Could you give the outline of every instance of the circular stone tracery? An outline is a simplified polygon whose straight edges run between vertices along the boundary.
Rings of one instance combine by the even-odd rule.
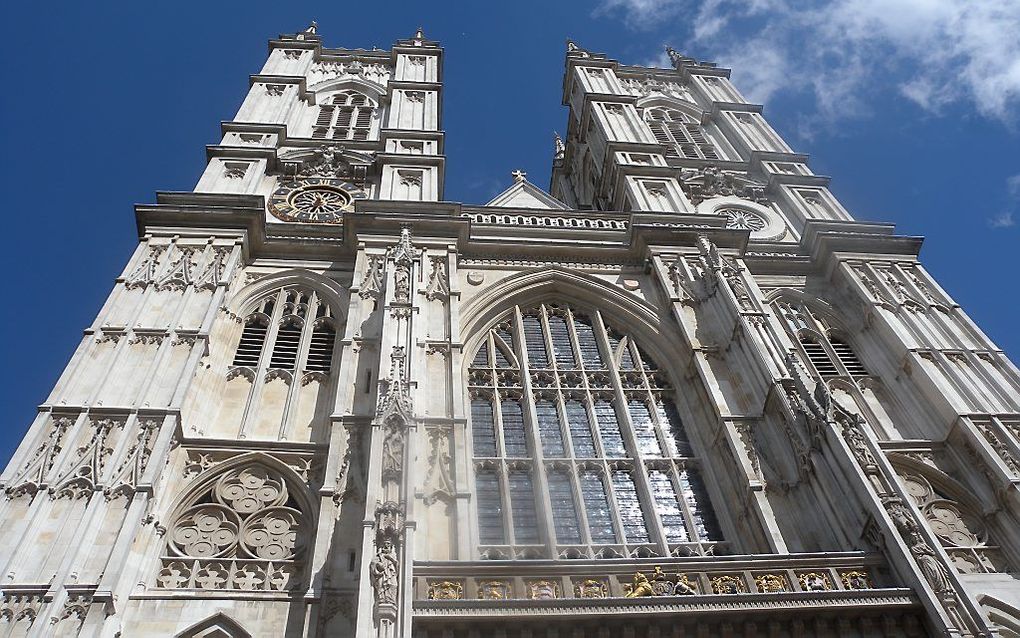
[[[174,523],[169,534],[168,552],[177,557],[258,559],[273,561],[293,560],[299,557],[304,547],[303,530],[306,522],[302,512],[291,506],[286,483],[278,473],[264,466],[254,463],[227,472],[209,488],[196,497],[193,505],[184,510]]]
[[[717,213],[726,217],[726,227],[731,229],[748,230],[755,232],[761,231],[767,227],[768,222],[764,217],[757,213],[745,209],[733,208],[724,208],[717,211]]]
[[[309,213],[322,214],[339,214],[349,206],[352,200],[349,194],[342,190],[327,186],[311,186],[294,191],[290,198],[290,202],[295,209]]]

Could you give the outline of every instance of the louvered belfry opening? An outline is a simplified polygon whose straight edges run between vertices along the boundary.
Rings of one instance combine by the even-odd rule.
[[[367,140],[371,136],[372,120],[376,106],[374,102],[362,93],[349,90],[335,94],[327,103],[321,105],[312,134],[312,138],[321,139],[348,140]]]
[[[866,376],[868,372],[850,345],[839,335],[833,334],[829,336],[829,341],[836,356],[846,369],[849,374],[853,376]]]
[[[653,108],[646,111],[645,119],[658,142],[666,147],[666,156],[699,159],[718,159],[718,155],[712,143],[705,137],[700,123],[685,115],[680,111],[673,109]]]
[[[606,326],[601,315],[550,303],[528,308],[516,308],[488,332],[472,358],[469,370],[471,435],[476,486],[479,553],[484,558],[614,557],[666,555],[673,552],[703,554],[721,538],[694,455],[666,376],[631,336]]]
[[[268,322],[263,314],[249,316],[246,321],[240,341],[234,356],[233,365],[253,368],[257,366],[265,343],[268,331]]]
[[[835,376],[839,376],[839,371],[826,350],[823,344],[813,335],[801,335],[800,342],[806,355],[818,374],[823,377]]]
[[[253,305],[253,310],[244,318],[245,325],[233,359],[233,367],[276,369],[296,373],[328,373],[332,370],[336,336],[336,330],[332,313],[328,305],[314,293],[298,287],[286,287],[267,294]],[[268,349],[271,355],[263,362],[262,353]]]

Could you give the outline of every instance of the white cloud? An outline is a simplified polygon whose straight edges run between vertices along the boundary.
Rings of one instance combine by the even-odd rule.
[[[1018,174],[1007,178],[1007,190],[1011,197],[1015,199],[1020,199],[1020,174]]]
[[[1016,223],[1012,211],[1005,211],[989,220],[989,225],[993,228],[1004,228],[1013,227]]]
[[[988,220],[989,225],[993,228],[1007,228],[1015,226],[1017,222],[1014,218],[1014,212],[1020,203],[1020,174],[1006,178],[1006,189],[1010,202],[1010,208],[993,217]]]
[[[732,68],[736,85],[753,101],[765,101],[781,91],[809,92],[815,99],[820,117],[829,122],[866,113],[870,94],[892,90],[934,114],[951,104],[968,103],[984,116],[1010,123],[1017,120],[1020,98],[1020,2],[996,0],[830,0],[819,2],[796,0],[603,0],[597,14],[622,15],[629,28],[662,30],[664,20],[687,30],[670,35],[688,50]],[[669,19],[682,16],[685,22]]]

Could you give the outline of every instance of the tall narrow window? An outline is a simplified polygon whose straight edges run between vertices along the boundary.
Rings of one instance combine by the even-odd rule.
[[[509,484],[515,541],[519,544],[534,544],[540,541],[534,491],[530,472],[522,470],[510,471]]]
[[[350,89],[336,94],[319,107],[319,111],[311,137],[318,139],[353,140],[366,140],[370,137],[375,104],[366,95]]]
[[[642,509],[633,478],[629,471],[617,470],[612,473],[613,488],[616,494],[621,523],[627,542],[632,543],[646,543],[650,540]]]
[[[496,450],[495,430],[492,404],[490,400],[485,398],[474,398],[471,404],[471,416],[473,427],[472,431],[474,455],[478,457],[497,457]]]
[[[296,365],[298,353],[302,332],[302,323],[295,318],[286,320],[284,324],[280,326],[272,353],[270,367],[288,370],[293,369]]]
[[[264,315],[253,315],[247,319],[233,362],[234,366],[254,367],[258,365],[259,359],[266,341],[268,329],[268,324]]]
[[[312,333],[308,356],[307,370],[328,373],[332,366],[332,356],[335,338],[335,330],[327,323],[323,322],[318,324]]]
[[[582,471],[580,479],[583,499],[588,522],[590,535],[593,543],[602,544],[614,544],[618,542],[613,523],[612,510],[609,503],[604,484],[598,473],[592,470]]]
[[[563,471],[553,471],[548,475],[549,487],[549,493],[556,539],[558,543],[577,544],[581,542],[581,538],[570,475]]]
[[[698,463],[675,403],[679,398],[667,381],[667,375],[633,336],[607,326],[600,312],[587,310],[582,314],[560,304],[542,304],[528,308],[513,308],[483,336],[476,352],[469,355],[470,425],[479,491],[477,504],[479,529],[504,524],[501,535],[493,529],[481,535],[478,554],[489,558],[530,558],[572,556],[603,557],[708,554],[720,536],[703,484],[693,470]],[[508,515],[493,516],[501,490]]]
[[[587,411],[582,403],[576,400],[569,400],[564,404],[569,427],[570,436],[572,441],[574,456],[580,458],[593,458],[597,456]]]
[[[498,476],[494,470],[483,470],[476,473],[476,490],[478,501],[479,536],[482,543],[487,544],[501,544],[505,543],[503,515],[503,506]]]
[[[558,415],[555,404],[551,401],[543,400],[536,403],[536,413],[538,421],[538,427],[544,455],[551,458],[558,458],[563,457],[565,453]]]
[[[518,401],[510,400],[501,400],[501,409],[503,436],[505,453],[507,457],[516,457],[521,458],[529,456],[527,439],[521,405]]]

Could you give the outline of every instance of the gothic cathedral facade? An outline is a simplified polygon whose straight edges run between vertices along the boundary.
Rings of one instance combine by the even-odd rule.
[[[140,243],[2,476],[0,636],[176,637],[557,638],[1020,636],[1020,373],[919,264],[920,238],[898,235],[890,225],[855,221],[817,176],[730,82],[728,70],[669,51],[672,69],[628,66],[568,42],[562,92],[570,118],[555,144],[548,192],[516,171],[506,190],[484,206],[444,200],[443,50],[420,31],[387,50],[325,48],[314,26],[270,41],[270,54],[191,192],[165,192],[136,209]]]

